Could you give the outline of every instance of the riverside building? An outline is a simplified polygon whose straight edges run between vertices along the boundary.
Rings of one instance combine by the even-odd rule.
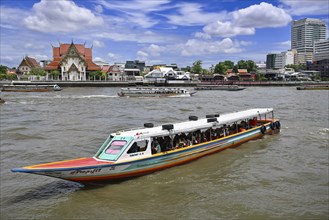
[[[53,47],[53,61],[46,66],[45,69],[49,74],[54,70],[58,70],[60,74],[59,76],[59,80],[65,80],[78,81],[87,80],[89,72],[94,71],[101,70],[101,67],[92,62],[92,48],[86,48],[84,44],[74,44],[73,42],[70,44],[62,44],[58,47]]]

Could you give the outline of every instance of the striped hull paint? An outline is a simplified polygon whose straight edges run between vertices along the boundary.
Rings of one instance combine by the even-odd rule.
[[[153,156],[137,160],[118,163],[103,161],[98,160],[94,158],[82,158],[74,160],[50,163],[18,168],[11,170],[14,172],[20,172],[31,173],[59,178],[77,182],[87,182],[104,181],[124,179],[143,175],[193,161],[201,157],[221,151],[231,147],[235,147],[251,140],[259,138],[263,136],[261,132],[261,126],[255,128],[219,139],[188,147],[183,148],[154,155]],[[270,127],[270,123],[265,124],[267,134],[273,131]]]

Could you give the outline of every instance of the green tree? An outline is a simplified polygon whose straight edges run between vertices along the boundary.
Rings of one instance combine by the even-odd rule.
[[[220,63],[216,64],[214,71],[214,73],[222,74],[226,74],[224,73],[228,70],[227,69],[226,65],[222,62],[218,62]]]
[[[30,75],[42,76],[46,76],[47,72],[46,74],[46,71],[40,68],[32,68],[30,72]]]
[[[240,60],[235,67],[236,67],[236,71],[237,73],[237,69],[247,69],[248,72],[256,71],[257,70],[257,66],[254,61],[250,60],[244,61],[246,60]]]
[[[200,60],[198,60],[194,62],[192,67],[191,69],[194,74],[198,74],[202,73],[202,61]]]
[[[227,71],[227,69],[233,69],[234,65],[234,62],[230,61],[231,60],[226,60],[222,63],[225,65]]]
[[[7,74],[7,71],[8,67],[6,66],[0,65],[0,74]]]
[[[58,79],[58,78],[60,74],[61,73],[57,70],[52,70],[50,73],[50,77],[51,75],[54,80],[57,79]]]
[[[89,77],[94,80],[100,79],[104,79],[104,76],[102,71],[98,70],[97,71],[93,71],[89,73]]]

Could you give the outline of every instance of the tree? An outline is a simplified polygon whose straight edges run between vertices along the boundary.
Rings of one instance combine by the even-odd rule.
[[[222,62],[218,62],[220,63],[216,64],[214,71],[214,73],[222,74],[226,74],[225,73],[227,70],[226,65]]]
[[[0,74],[7,74],[7,71],[8,67],[6,66],[0,65]]]
[[[54,80],[57,79],[58,79],[58,78],[60,74],[61,73],[57,70],[52,70],[50,73],[50,74]]]
[[[89,73],[89,77],[92,78],[94,79],[92,80],[100,79],[104,79],[103,72],[99,70],[95,71],[93,71]]]
[[[247,69],[248,72],[256,71],[257,70],[257,66],[254,61],[250,60],[244,61],[246,60],[240,60],[235,67],[237,68],[235,69]]]
[[[198,60],[194,62],[192,67],[191,69],[194,74],[198,74],[202,73],[203,69],[202,68],[202,61],[200,60]]]
[[[227,69],[233,69],[234,65],[234,62],[230,61],[231,60],[226,60],[222,63],[225,65],[227,71]]]
[[[30,72],[30,75],[42,76],[46,76],[47,72],[46,74],[46,71],[40,68],[32,68]]]

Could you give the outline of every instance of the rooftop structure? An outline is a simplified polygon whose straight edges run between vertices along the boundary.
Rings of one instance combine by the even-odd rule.
[[[87,74],[91,71],[101,70],[101,68],[92,61],[92,48],[86,48],[84,44],[74,44],[73,42],[70,44],[62,44],[58,47],[53,47],[53,61],[46,66],[45,69],[47,71],[58,70],[61,74],[60,80],[74,80],[72,81],[81,80],[87,80]]]
[[[37,61],[36,59],[31,57],[25,56],[21,62],[18,67],[18,72],[24,75],[29,74],[33,67],[34,68],[41,68],[41,67]]]

